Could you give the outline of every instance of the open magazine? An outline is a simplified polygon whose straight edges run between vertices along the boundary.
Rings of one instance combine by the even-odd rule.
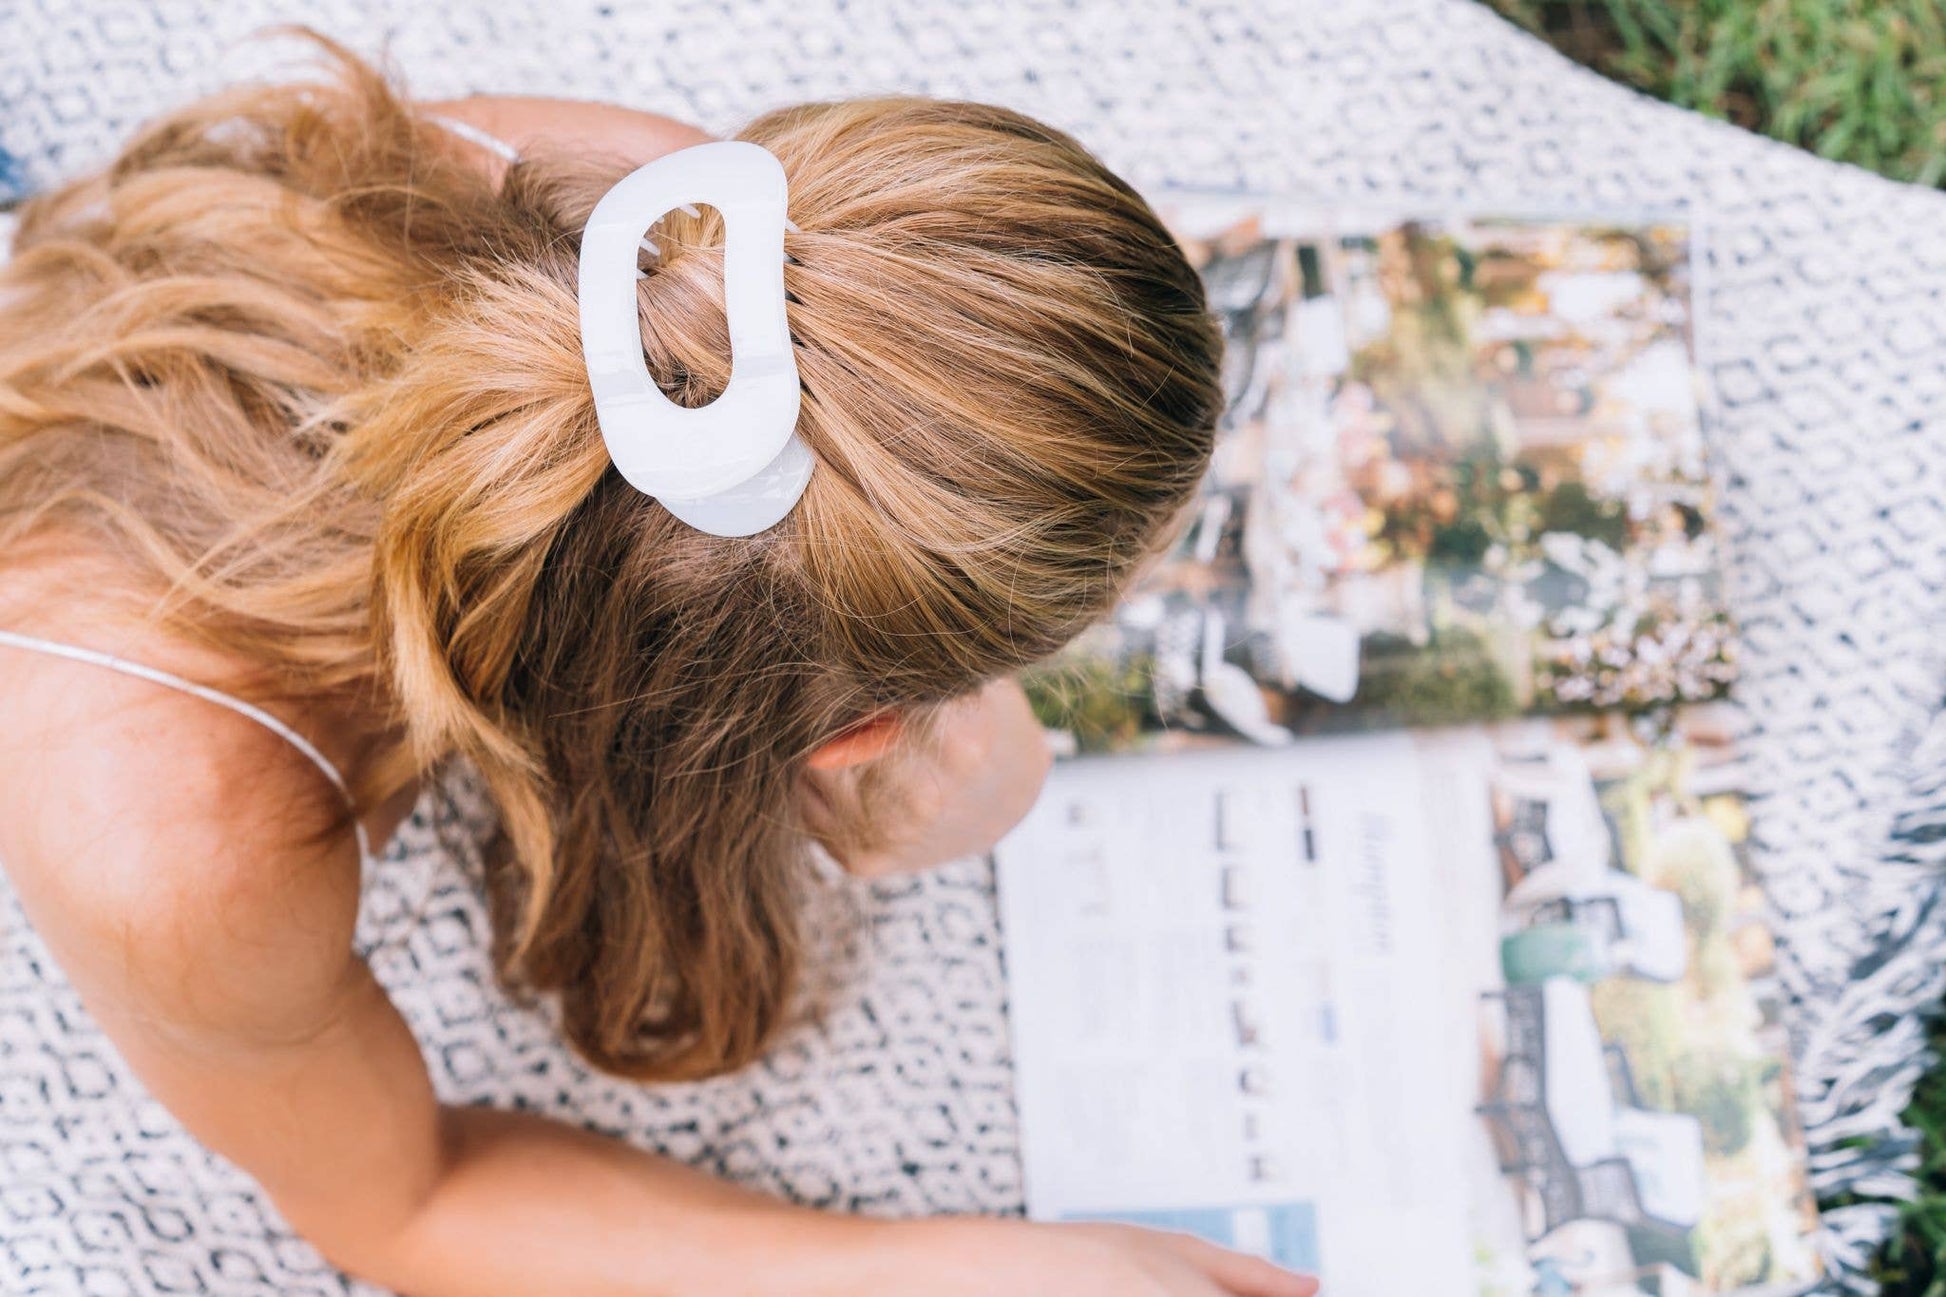
[[[1821,1272],[1761,894],[1748,869],[1742,776],[1721,696],[1734,676],[1734,635],[1722,606],[1689,332],[1689,235],[1680,221],[1333,218],[1234,200],[1207,200],[1170,212],[1229,330],[1231,402],[1210,480],[1184,537],[1113,617],[1034,684],[1041,716],[1089,757],[1059,764],[1034,812],[997,850],[1029,1211],[1045,1219],[1117,1219],[1187,1230],[1320,1274],[1336,1297],[1553,1297],[1797,1292]]]

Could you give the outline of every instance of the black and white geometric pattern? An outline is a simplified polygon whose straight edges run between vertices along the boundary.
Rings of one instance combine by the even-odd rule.
[[[301,19],[369,53],[383,43],[420,95],[519,92],[619,100],[723,129],[780,102],[895,90],[1002,101],[1070,130],[1146,189],[1253,190],[1391,207],[1598,210],[1686,205],[1706,231],[1700,316],[1746,665],[1741,694],[1759,799],[1759,859],[1784,937],[1801,1094],[1821,1192],[1897,1196],[1913,1160],[1896,1116],[1923,1061],[1919,1013],[1940,1001],[1946,913],[1940,893],[1946,774],[1939,625],[1946,574],[1946,196],[1887,183],[1649,101],[1587,75],[1465,0],[1027,0],[918,4],[847,0],[522,0],[408,8],[375,1],[0,0],[0,147],[42,184],[103,158],[133,124],[183,98],[275,64],[278,47],[240,43],[264,25]],[[491,987],[469,851],[490,811],[460,771],[426,798],[369,883],[360,938],[411,1022],[447,1099],[523,1105],[596,1127],[806,1201],[884,1213],[1017,1210],[1021,1199],[991,875],[975,863],[889,886],[832,885],[819,904],[833,1009],[748,1074],[704,1085],[647,1089],[591,1076],[559,1045],[544,1015],[510,1006]],[[337,1293],[356,1291],[289,1235],[244,1177],[198,1150],[122,1069],[5,893],[0,895],[0,1288],[10,1293]],[[1829,1255],[1851,1289],[1892,1209],[1865,1205],[1827,1214]]]

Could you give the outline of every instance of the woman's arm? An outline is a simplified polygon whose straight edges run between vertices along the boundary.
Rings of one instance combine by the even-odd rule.
[[[3,770],[8,823],[0,847],[27,912],[96,1017],[152,1092],[205,1144],[254,1176],[297,1230],[343,1267],[421,1297],[491,1294],[820,1291],[823,1256],[857,1256],[850,1222],[795,1209],[555,1122],[438,1105],[416,1041],[367,968],[351,954],[360,872],[348,838],[324,848],[303,843],[330,815],[330,790],[279,738],[207,704],[66,663],[37,669],[87,690],[94,702],[68,704],[36,736],[11,727]],[[791,1257],[791,1276],[766,1270],[766,1258]],[[775,1253],[752,1248],[760,1238],[779,1242]]]
[[[30,917],[98,1020],[148,1087],[199,1140],[255,1177],[295,1228],[342,1268],[417,1297],[782,1294],[1078,1294],[1305,1297],[1312,1288],[1266,1265],[1175,1237],[1129,1230],[1035,1226],[986,1220],[887,1223],[815,1212],[732,1186],[631,1147],[533,1116],[440,1106],[410,1031],[351,947],[359,880],[352,844],[304,845],[332,813],[331,790],[281,739],[205,703],[71,663],[9,661],[4,691],[10,725],[0,737],[0,854]]]

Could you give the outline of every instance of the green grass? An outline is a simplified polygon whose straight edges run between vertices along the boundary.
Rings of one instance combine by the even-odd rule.
[[[1901,1211],[1901,1228],[1881,1254],[1877,1272],[1883,1284],[1882,1297],[1946,1297],[1946,1067],[1937,1066],[1921,1081],[1905,1116],[1922,1137],[1919,1197]],[[1931,1046],[1936,1056],[1946,1057],[1946,1021],[1936,1020],[1931,1031]]]
[[[1946,0],[1484,0],[1500,14],[1542,36],[1563,53],[1607,76],[1668,101],[1896,179],[1932,186],[1946,182]],[[1919,1197],[1902,1210],[1901,1227],[1878,1261],[1884,1297],[1946,1297],[1946,1066],[1937,1066],[1920,1084],[1906,1118],[1923,1137]],[[1935,1025],[1932,1043],[1936,1056],[1946,1057],[1946,1025]]]
[[[1946,0],[1485,0],[1497,12],[1546,38],[1563,53],[1623,83],[1695,111],[1730,121],[1832,159],[1850,162],[1898,179],[1936,187],[1946,180]]]

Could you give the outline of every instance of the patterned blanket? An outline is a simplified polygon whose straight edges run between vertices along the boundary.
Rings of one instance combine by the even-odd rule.
[[[1881,1200],[1825,1214],[1835,1287],[1869,1291],[1861,1269],[1908,1183],[1914,1141],[1897,1117],[1925,1060],[1922,1017],[1946,992],[1940,858],[1946,821],[1946,738],[1935,627],[1946,575],[1946,195],[1893,185],[1640,98],[1580,71],[1465,0],[1038,0],[918,6],[835,0],[518,0],[404,8],[373,0],[227,0],[222,6],[131,5],[112,0],[0,1],[0,146],[25,185],[43,184],[99,159],[142,117],[233,78],[273,70],[280,47],[241,40],[273,22],[304,20],[370,53],[385,47],[423,96],[489,91],[609,98],[724,128],[779,102],[892,90],[1003,101],[1069,129],[1144,188],[1246,189],[1393,205],[1586,210],[1687,205],[1707,233],[1700,313],[1746,668],[1741,696],[1759,796],[1759,861],[1782,935],[1802,1104],[1820,1192]],[[545,1013],[507,1003],[487,974],[476,848],[491,818],[476,781],[461,770],[428,794],[367,885],[359,941],[417,1031],[443,1097],[543,1110],[812,1203],[879,1213],[1018,1211],[1021,1193],[991,873],[979,862],[888,885],[832,885],[818,903],[831,1011],[747,1073],[705,1085],[645,1088],[593,1076],[563,1049]],[[135,1083],[75,998],[0,880],[0,1290],[24,1293],[369,1294],[322,1264],[239,1173],[200,1150]]]

